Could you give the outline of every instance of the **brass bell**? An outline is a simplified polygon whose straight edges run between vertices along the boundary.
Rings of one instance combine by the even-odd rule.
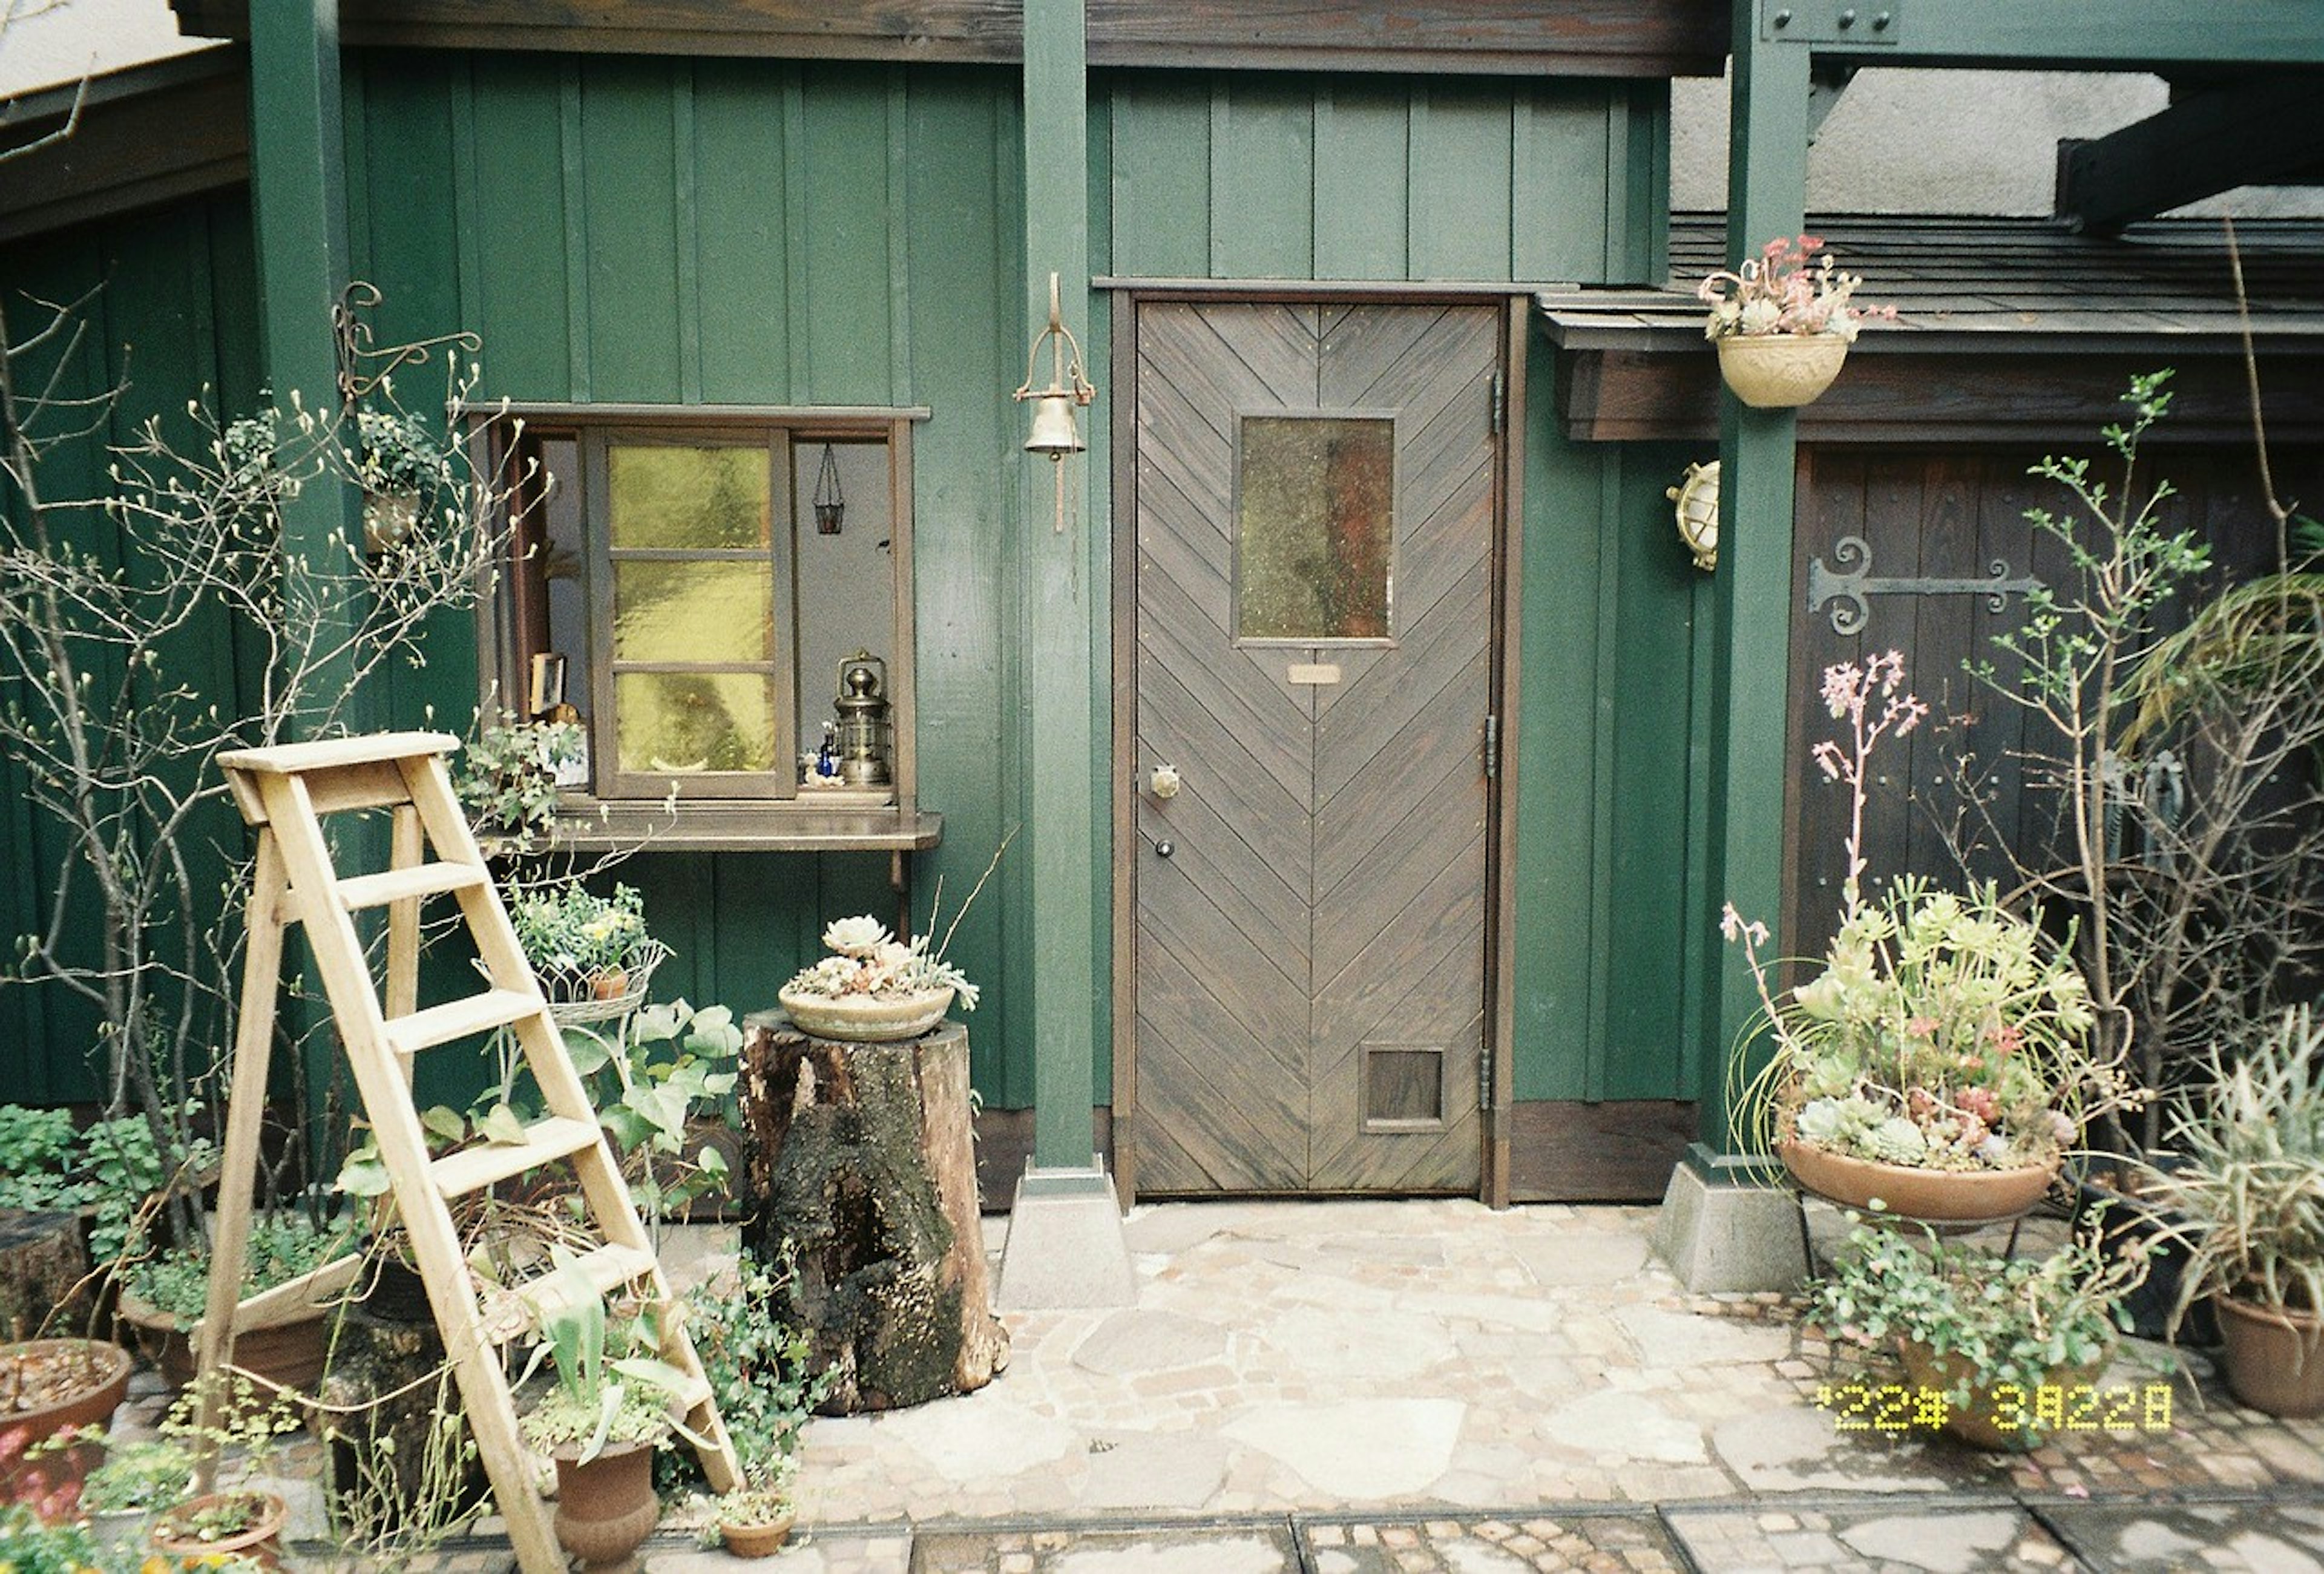
[[[1078,433],[1073,413],[1074,400],[1065,393],[1042,396],[1037,400],[1030,435],[1024,446],[1028,452],[1048,455],[1053,460],[1061,460],[1065,454],[1085,451],[1086,444]]]

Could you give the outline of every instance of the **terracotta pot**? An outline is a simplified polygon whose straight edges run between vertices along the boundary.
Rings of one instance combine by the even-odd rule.
[[[798,993],[787,987],[779,991],[779,1000],[796,1028],[811,1036],[843,1042],[890,1042],[919,1036],[935,1027],[944,1018],[955,993],[950,987],[900,996],[848,996],[828,997]]]
[[[66,1339],[34,1340],[0,1346],[0,1370],[25,1364],[45,1370],[53,1363],[86,1363],[86,1370],[70,1375],[70,1386],[41,1395],[42,1402],[21,1409],[0,1409],[0,1435],[23,1431],[27,1448],[69,1428],[94,1429],[105,1426],[125,1397],[134,1363],[127,1349],[104,1341]],[[19,1453],[0,1463],[0,1501],[9,1501],[19,1478],[38,1475],[51,1490],[79,1482],[102,1460],[101,1444],[77,1444],[28,1464]]]
[[[2007,1416],[2001,1413],[1991,1387],[1970,1382],[1967,1406],[1949,1406],[1943,1431],[1978,1448],[2022,1453],[2040,1445],[2051,1436],[2030,1424],[2038,1396],[2029,1394],[2013,1397]],[[1968,1376],[1968,1366],[1957,1353],[1938,1354],[1923,1344],[1904,1340],[1899,1348],[1907,1377],[1914,1385],[1945,1392]],[[2090,1385],[2102,1375],[2107,1362],[2103,1359],[2055,1373],[2046,1379],[2046,1385],[2068,1391]]]
[[[2223,1358],[2228,1386],[2239,1401],[2265,1413],[2284,1418],[2305,1418],[2324,1414],[2324,1319],[2314,1313],[2267,1307],[2230,1295],[2214,1297],[2224,1346]]]
[[[242,1331],[235,1337],[233,1365],[282,1386],[300,1390],[311,1389],[322,1375],[328,1349],[325,1316],[319,1310],[309,1316]],[[165,1382],[182,1390],[193,1382],[196,1363],[195,1331],[179,1328],[175,1316],[124,1291],[119,1300],[119,1316],[135,1329],[138,1348],[155,1364]]]
[[[617,968],[599,971],[591,975],[589,981],[590,997],[595,1000],[615,1000],[623,997],[629,990],[629,974],[623,970]]]
[[[611,1444],[586,1464],[561,1455],[554,1459],[559,1485],[554,1523],[560,1544],[592,1574],[630,1574],[639,1567],[636,1551],[658,1523],[659,1506],[652,1484],[653,1441]]]
[[[787,1514],[772,1523],[742,1524],[722,1518],[718,1523],[722,1546],[731,1554],[740,1559],[760,1559],[772,1556],[785,1544],[795,1523],[795,1515]]]
[[[1715,341],[1723,380],[1743,403],[1759,409],[1792,408],[1810,403],[1821,395],[1836,379],[1848,353],[1849,342],[1833,334],[1726,336]]]
[[[1835,1154],[1795,1139],[1777,1143],[1777,1154],[1802,1188],[1836,1203],[1866,1210],[1877,1198],[1889,1215],[1932,1223],[1974,1224],[2012,1219],[2023,1214],[2041,1199],[2061,1167],[2057,1158],[2045,1164],[1992,1171],[1945,1171],[1877,1163]]]
[[[283,1499],[273,1494],[245,1489],[210,1494],[189,1499],[166,1511],[155,1521],[148,1541],[155,1551],[181,1559],[187,1568],[198,1566],[196,1560],[235,1553],[254,1560],[267,1569],[280,1569],[277,1540],[287,1515]],[[255,1514],[242,1531],[208,1540],[191,1533],[187,1521],[205,1507],[237,1500],[255,1500],[258,1505]]]

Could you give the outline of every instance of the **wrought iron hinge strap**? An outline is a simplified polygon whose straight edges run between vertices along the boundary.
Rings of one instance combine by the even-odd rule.
[[[1877,577],[1870,574],[1869,547],[1862,538],[1850,535],[1836,539],[1831,555],[1840,568],[1828,568],[1821,557],[1812,560],[1808,579],[1807,611],[1812,614],[1831,603],[1831,623],[1834,632],[1845,638],[1862,632],[1868,621],[1868,597],[1877,595],[1980,594],[1986,596],[1991,612],[2003,612],[2008,594],[2024,595],[2043,586],[2043,582],[2032,575],[2012,578],[2006,562],[1997,558],[1988,565],[1988,578]]]
[[[1498,714],[1489,714],[1485,720],[1483,744],[1484,774],[1488,779],[1497,778],[1499,773],[1499,726]]]
[[[1490,432],[1497,437],[1502,434],[1506,422],[1507,385],[1505,373],[1497,368],[1492,375],[1491,389]]]

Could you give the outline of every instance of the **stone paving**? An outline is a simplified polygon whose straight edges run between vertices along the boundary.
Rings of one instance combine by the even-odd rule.
[[[2232,1404],[2199,1358],[2174,1381],[2168,1350],[2131,1343],[2100,1384],[2121,1401],[2028,1455],[1979,1453],[1863,1404],[1897,1376],[1877,1353],[1830,1347],[1783,1296],[1690,1296],[1648,1253],[1649,1208],[1532,1206],[1497,1213],[1466,1201],[1148,1205],[1125,1221],[1140,1284],[1135,1309],[1010,1314],[1011,1367],[983,1392],[900,1413],[812,1422],[802,1457],[800,1537],[771,1567],[797,1574],[1498,1574],[1526,1570],[1755,1570],[2207,1569],[2324,1573],[2324,1422],[2273,1421]],[[731,1561],[693,1547],[680,1507],[647,1560],[651,1574],[695,1574]],[[508,1566],[505,1542],[448,1545],[434,1562],[446,1574],[493,1574]]]

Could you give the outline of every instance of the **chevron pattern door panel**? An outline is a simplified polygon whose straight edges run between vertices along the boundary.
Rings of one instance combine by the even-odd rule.
[[[1135,1045],[1141,1193],[1473,1191],[1480,1152],[1476,1091],[1485,1020],[1487,797],[1481,738],[1489,703],[1497,459],[1493,404],[1500,323],[1494,307],[1311,303],[1145,303],[1139,313],[1137,409],[1137,781]],[[1175,766],[1182,785],[1167,798],[1146,790],[1156,766]]]

